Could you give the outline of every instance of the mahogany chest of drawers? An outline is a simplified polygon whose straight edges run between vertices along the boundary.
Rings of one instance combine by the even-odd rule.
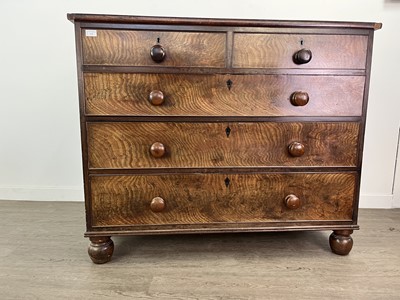
[[[110,237],[114,235],[270,231],[311,230],[334,230],[329,239],[332,252],[343,255],[350,253],[353,242],[350,234],[358,228],[357,219],[362,152],[374,30],[382,26],[378,23],[240,20],[170,18],[69,14],[68,18],[75,23],[87,229],[85,236],[90,237],[89,255],[96,264],[110,261],[114,246]]]

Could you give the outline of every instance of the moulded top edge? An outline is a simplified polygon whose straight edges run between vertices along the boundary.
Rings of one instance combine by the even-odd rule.
[[[382,28],[382,23],[366,22],[352,22],[330,21],[307,21],[303,20],[299,21],[289,20],[271,20],[249,19],[223,19],[201,18],[164,17],[150,16],[138,16],[116,15],[92,14],[85,14],[71,13],[66,16],[72,22],[116,23],[145,24],[184,25],[215,26],[261,27],[277,27],[312,28],[338,28],[371,29],[377,30]]]

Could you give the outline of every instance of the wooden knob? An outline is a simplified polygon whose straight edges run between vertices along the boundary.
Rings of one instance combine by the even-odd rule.
[[[290,194],[286,196],[284,201],[285,205],[288,209],[296,209],[300,207],[301,203],[299,198],[293,194]]]
[[[155,91],[151,91],[149,95],[149,100],[152,105],[157,106],[161,105],[164,101],[164,96],[162,92],[157,90],[153,90]]]
[[[153,157],[158,158],[163,157],[166,151],[166,150],[165,146],[161,143],[160,142],[156,142],[152,144],[150,148],[150,152]]]
[[[150,55],[153,61],[158,63],[162,62],[165,58],[166,56],[166,52],[164,48],[159,44],[155,44],[150,50]]]
[[[308,93],[300,91],[297,91],[292,94],[290,98],[292,105],[297,106],[305,106],[309,101],[309,97]]]
[[[291,156],[298,157],[302,156],[305,152],[305,147],[302,143],[298,142],[293,142],[288,146],[288,150]]]
[[[305,64],[311,61],[312,58],[312,54],[311,50],[305,49],[301,49],[294,54],[293,59],[294,63],[299,64]]]
[[[159,197],[156,197],[152,199],[150,205],[150,209],[154,212],[160,212],[164,210],[165,206],[165,202],[163,198]]]

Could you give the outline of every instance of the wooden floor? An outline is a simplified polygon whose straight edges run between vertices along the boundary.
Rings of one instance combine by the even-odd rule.
[[[1,236],[0,259],[0,299],[186,299],[393,299],[400,299],[400,210],[360,210],[360,220],[361,230],[353,233],[354,247],[349,256],[343,257],[332,254],[328,244],[328,232],[311,232],[230,234],[126,237],[114,238],[115,248],[113,259],[110,263],[103,265],[93,265],[86,253],[88,240],[83,238],[84,226],[84,208],[82,203],[61,203],[0,201],[0,224]]]

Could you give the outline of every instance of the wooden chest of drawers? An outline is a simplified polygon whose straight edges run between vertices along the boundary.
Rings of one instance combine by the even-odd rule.
[[[363,142],[374,30],[381,28],[380,23],[365,23],[200,19],[69,14],[68,18],[75,23],[80,105],[87,229],[85,236],[90,237],[89,255],[96,264],[110,261],[114,246],[110,237],[116,235],[307,230],[331,230],[330,243],[333,252],[343,255],[350,253],[353,242],[350,234],[356,229]]]

